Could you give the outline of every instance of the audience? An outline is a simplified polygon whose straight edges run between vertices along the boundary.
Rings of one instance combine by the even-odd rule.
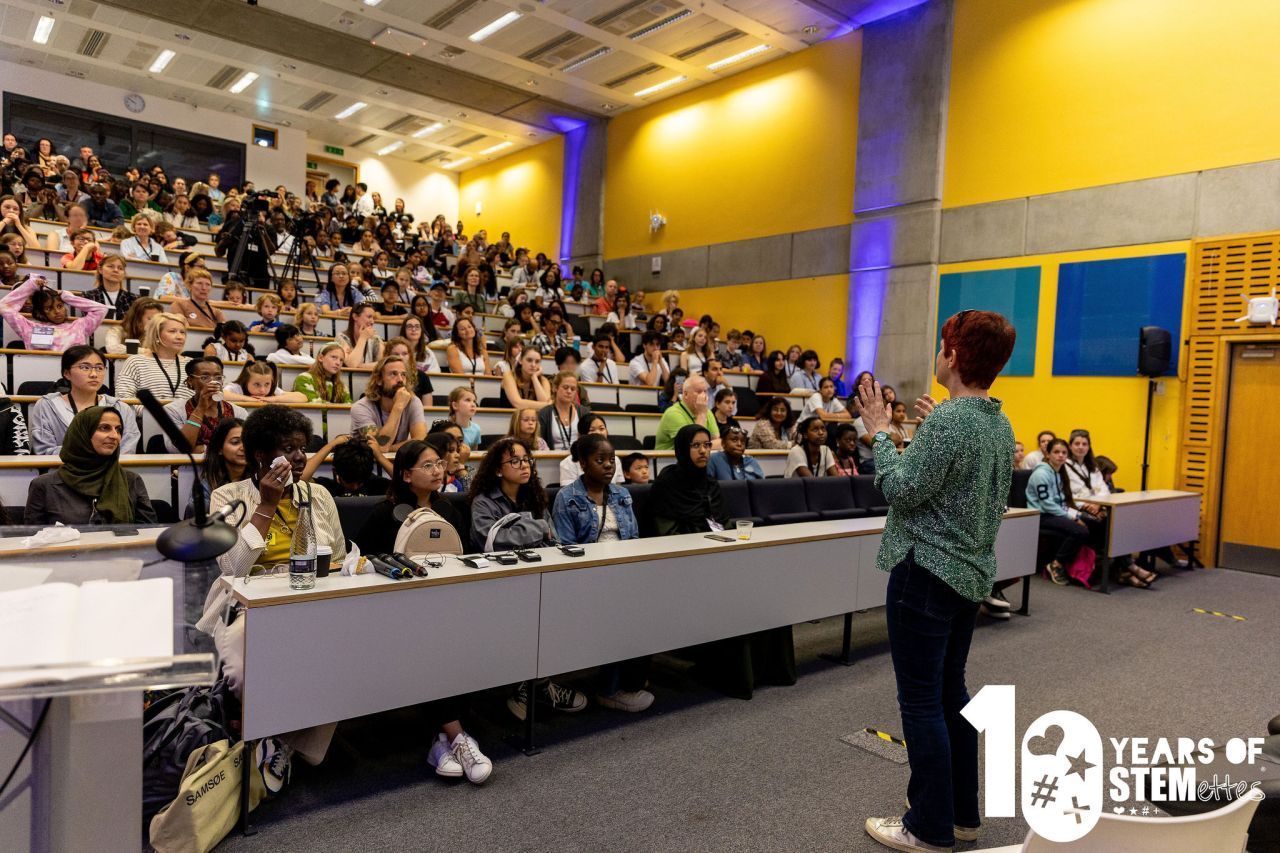
[[[414,404],[416,399],[412,391],[406,386],[407,368],[403,358],[388,356],[381,359],[374,367],[363,398],[351,406],[351,416],[353,432],[369,434],[385,454],[390,454],[410,439],[422,439],[428,434],[425,414],[421,406]]]
[[[851,419],[845,404],[837,395],[837,389],[835,381],[828,377],[822,377],[819,381],[818,390],[806,400],[799,415],[802,420],[815,415],[823,421],[847,421]]]
[[[764,473],[758,461],[746,454],[747,436],[744,430],[734,424],[721,431],[722,449],[711,454],[707,467],[708,476],[717,480],[737,480],[764,479]]]
[[[791,390],[820,392],[820,384],[821,377],[818,371],[820,360],[817,354],[812,350],[805,350],[795,364],[796,369],[789,374],[788,380]]]
[[[500,390],[502,404],[505,408],[538,410],[546,407],[552,400],[551,384],[542,374],[541,362],[542,356],[539,350],[531,346],[524,348],[514,366],[502,376]]]
[[[757,413],[756,421],[749,440],[749,447],[753,449],[774,450],[787,450],[792,447],[788,437],[795,419],[795,413],[787,399],[782,397],[767,398],[762,410]]]
[[[140,431],[133,409],[121,405],[116,398],[100,392],[107,375],[107,365],[101,353],[86,344],[66,348],[61,357],[61,375],[70,386],[65,390],[54,390],[37,400],[31,408],[28,419],[32,449],[37,455],[58,455],[67,431],[76,413],[94,406],[113,409],[119,413],[123,423],[123,429],[121,445],[124,453],[134,453],[138,450]]]
[[[314,482],[326,489],[334,497],[385,496],[392,482],[378,474],[378,466],[386,460],[376,452],[377,445],[362,439],[354,439],[349,435],[335,436],[336,447],[332,453],[332,478],[314,477]],[[311,460],[324,457],[317,453]],[[410,441],[403,446],[409,446],[415,442]]]
[[[279,384],[279,372],[275,363],[263,360],[245,363],[235,381],[227,384],[223,393],[226,400],[237,402],[271,402],[281,404],[299,403],[306,402],[305,394],[297,392],[286,392]]]
[[[470,388],[463,386],[458,386],[451,391],[448,400],[448,404],[450,423],[459,429],[464,444],[469,448],[478,448],[483,440],[482,430],[473,420],[478,408],[478,404],[475,394]]]
[[[588,412],[579,418],[575,435],[577,436],[571,446],[569,455],[561,459],[559,466],[559,483],[564,485],[574,481],[582,475],[582,468],[573,454],[572,447],[577,445],[581,437],[588,435],[597,435],[608,439],[608,432],[607,423],[602,415],[598,413]],[[613,482],[618,483],[623,482],[623,473],[620,467],[615,466],[613,478]]]
[[[129,341],[140,347],[147,327],[151,319],[164,311],[164,305],[157,300],[147,297],[139,297],[131,303],[119,325],[114,325],[108,328],[105,335],[106,342],[104,348],[108,354],[119,355],[128,353]]]
[[[578,380],[572,372],[561,371],[551,379],[552,402],[538,411],[538,415],[541,431],[551,450],[568,452],[578,435],[577,426],[580,418],[588,412],[587,408],[576,402],[578,394]]]
[[[737,397],[735,392],[731,387],[723,386],[715,393],[713,411],[717,427],[722,436],[728,428],[741,429],[740,425],[735,417],[737,402]]]
[[[104,319],[115,320],[122,320],[137,297],[129,290],[126,279],[127,271],[126,262],[122,256],[115,254],[102,255],[94,272],[95,287],[82,295],[87,298],[107,306],[108,310]]]
[[[521,440],[535,452],[545,452],[550,449],[542,435],[537,410],[527,408],[515,410],[512,415],[506,436]]]
[[[641,335],[642,352],[631,359],[628,367],[630,384],[661,387],[666,383],[670,370],[666,357],[662,353],[662,336],[658,331],[648,330]]]
[[[191,395],[184,399],[177,399],[165,406],[165,411],[174,425],[184,436],[194,452],[199,453],[205,450],[215,430],[222,421],[231,418],[243,419],[247,416],[244,410],[221,399],[223,387],[223,367],[219,359],[203,356],[188,361],[185,366],[186,384],[191,389]],[[175,453],[180,451],[166,435],[165,442],[166,452]]]
[[[827,428],[825,423],[820,417],[811,416],[800,421],[797,427],[795,446],[789,450],[784,477],[811,477],[838,476],[840,472],[830,448],[827,445]]]
[[[1052,560],[1044,566],[1045,573],[1054,584],[1065,587],[1071,581],[1067,569],[1072,565],[1081,546],[1087,544],[1091,535],[1083,511],[1073,506],[1069,500],[1070,491],[1063,488],[1063,478],[1060,473],[1069,455],[1069,447],[1066,441],[1053,437],[1047,441],[1043,459],[1032,472],[1026,487],[1027,507],[1040,511],[1040,534],[1056,542]]]
[[[714,417],[708,407],[707,380],[700,375],[692,375],[684,383],[681,397],[663,413],[657,431],[655,447],[659,450],[674,450],[674,437],[681,428],[691,424],[701,425],[709,431],[714,444],[719,447],[719,430]]]
[[[242,437],[244,420],[240,418],[228,418],[221,421],[210,436],[200,468],[200,480],[193,486],[202,490],[203,504],[206,508],[210,505],[211,492],[222,486],[243,479],[246,475],[247,462]],[[193,503],[189,500],[186,515],[190,516],[194,511]]]
[[[107,314],[106,306],[69,291],[64,292],[46,287],[44,276],[32,275],[23,283],[0,298],[0,315],[18,335],[27,349],[64,351],[69,347],[91,343],[94,332]],[[67,305],[85,312],[83,316],[73,319],[68,317]],[[30,319],[22,315],[21,309],[29,297],[31,301]]]
[[[465,317],[459,317],[454,323],[446,353],[449,372],[454,374],[483,375],[489,372],[488,356],[483,342],[477,332],[475,322]]]
[[[402,338],[393,338],[385,343],[384,352],[389,356],[399,356],[405,363],[407,372],[415,377],[414,394],[424,406],[433,406],[433,399],[434,387],[430,378],[425,371],[418,368],[412,353],[412,348],[408,341]]]
[[[188,266],[184,282],[189,297],[175,299],[171,304],[169,310],[186,318],[189,329],[216,331],[226,320],[221,310],[210,303],[209,299],[213,284],[212,277],[209,271],[202,266]]]
[[[337,335],[336,341],[344,347],[346,366],[351,368],[368,367],[378,362],[383,356],[383,341],[377,333],[375,325],[375,313],[373,307],[365,302],[351,308],[346,331]]]
[[[766,360],[766,367],[757,381],[756,390],[758,394],[789,394],[791,390],[790,381],[788,377],[786,357],[781,351],[775,350],[770,352]]]
[[[625,483],[646,484],[650,483],[650,465],[646,456],[639,452],[634,452],[622,457],[621,462]]]
[[[1054,432],[1050,430],[1042,430],[1037,436],[1037,449],[1027,453],[1023,461],[1022,468],[1025,470],[1034,470],[1041,462],[1045,461],[1049,444],[1056,436]]]
[[[161,312],[151,317],[147,324],[138,354],[130,355],[116,371],[116,395],[122,399],[136,399],[138,388],[147,388],[158,398],[164,400],[187,399],[193,391],[184,381],[186,363],[191,359],[182,353],[187,337],[186,321],[180,315]]]
[[[165,247],[152,238],[154,227],[152,219],[144,213],[138,213],[129,221],[134,235],[122,241],[120,245],[120,252],[127,260],[146,261],[167,264],[168,260]]]
[[[124,419],[115,408],[94,405],[79,411],[67,427],[59,453],[63,465],[54,471],[35,477],[28,486],[24,522],[29,525],[69,525],[155,523],[156,517],[145,484],[139,475],[121,466],[120,455],[124,432]]]

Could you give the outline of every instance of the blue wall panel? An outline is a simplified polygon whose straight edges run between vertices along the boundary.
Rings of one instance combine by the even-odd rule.
[[[1023,268],[943,274],[940,278],[937,343],[940,343],[942,324],[952,315],[967,308],[1000,312],[1014,324],[1017,334],[1014,350],[1001,376],[1030,376],[1034,375],[1040,278],[1040,266]]]
[[[1186,264],[1186,254],[1168,254],[1153,256],[1062,264],[1059,271],[1054,342],[1053,374],[1060,376],[1136,376],[1139,328],[1145,325],[1159,326],[1171,331],[1174,343],[1170,368],[1166,375],[1176,375],[1179,347]]]

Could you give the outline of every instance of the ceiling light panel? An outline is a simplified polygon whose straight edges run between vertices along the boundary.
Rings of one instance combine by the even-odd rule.
[[[176,55],[176,52],[170,49],[163,49],[149,67],[149,73],[161,74]]]
[[[513,24],[522,17],[521,13],[514,11],[508,11],[471,33],[468,37],[470,41],[478,43],[484,41],[498,32]]]
[[[32,39],[34,43],[43,45],[49,43],[55,23],[55,19],[51,16],[46,15],[40,17],[36,23]]]
[[[234,94],[239,94],[243,92],[258,79],[259,76],[257,72],[250,71],[245,73],[230,86],[228,87],[228,91]]]
[[[765,54],[770,50],[770,46],[765,44],[759,44],[753,47],[740,51],[729,56],[711,63],[707,65],[708,70],[717,71],[737,65],[747,61],[753,60]]]
[[[676,76],[654,83],[634,92],[635,97],[646,97],[673,88],[686,81],[687,78],[683,76]]]

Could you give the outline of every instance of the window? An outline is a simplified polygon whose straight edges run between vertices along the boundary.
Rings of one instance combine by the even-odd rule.
[[[260,147],[272,149],[277,148],[277,130],[272,128],[256,125],[253,126],[253,143]]]

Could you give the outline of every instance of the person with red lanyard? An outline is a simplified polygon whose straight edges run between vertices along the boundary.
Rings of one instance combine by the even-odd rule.
[[[205,356],[191,359],[185,366],[186,384],[193,392],[191,397],[174,401],[165,406],[166,413],[182,433],[196,453],[203,452],[207,446],[214,431],[223,420],[229,418],[247,418],[247,413],[242,408],[222,401],[223,365],[216,357]],[[172,454],[180,451],[166,437],[166,450]]]

